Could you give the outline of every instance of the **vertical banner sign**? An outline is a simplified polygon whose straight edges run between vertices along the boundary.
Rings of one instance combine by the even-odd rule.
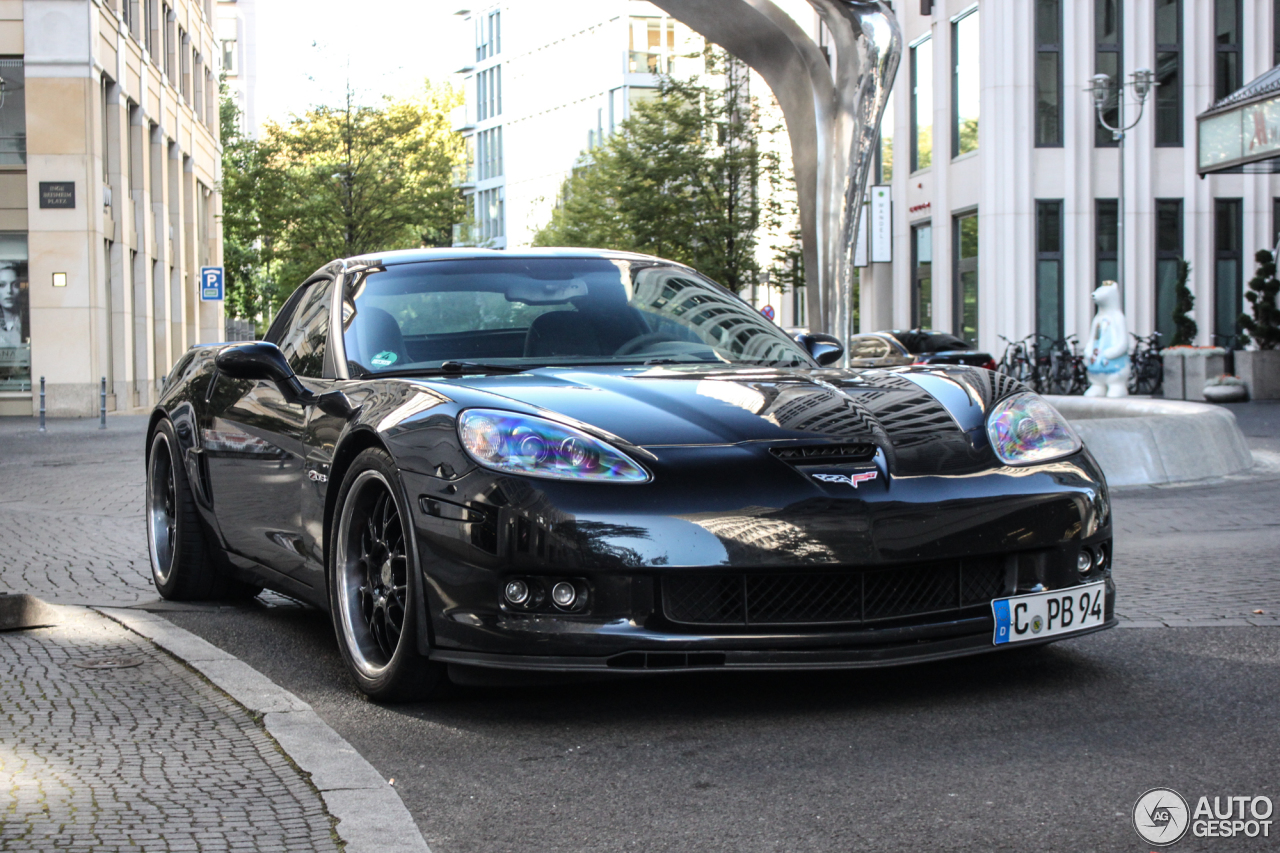
[[[858,229],[855,245],[854,260],[854,267],[868,267],[868,242],[870,210],[870,204],[864,200],[859,220]]]
[[[222,267],[202,267],[200,273],[201,278],[200,291],[200,297],[202,301],[224,301],[224,271]]]
[[[870,237],[871,263],[887,263],[892,261],[892,216],[890,186],[872,186],[871,191],[871,217]]]

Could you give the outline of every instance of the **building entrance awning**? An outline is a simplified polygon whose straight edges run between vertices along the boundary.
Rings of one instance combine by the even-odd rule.
[[[1263,74],[1243,87],[1218,101],[1197,117],[1198,133],[1198,171],[1200,175],[1227,172],[1280,172],[1280,65]]]

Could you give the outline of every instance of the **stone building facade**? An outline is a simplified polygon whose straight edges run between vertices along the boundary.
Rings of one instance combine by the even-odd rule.
[[[37,408],[40,376],[47,381],[47,405],[50,415],[92,415],[99,409],[99,380],[106,378],[109,411],[149,406],[172,363],[192,344],[222,338],[222,302],[200,300],[200,268],[221,264],[219,176],[218,67],[221,47],[215,35],[213,0],[0,0],[0,268],[0,414],[29,415]]]

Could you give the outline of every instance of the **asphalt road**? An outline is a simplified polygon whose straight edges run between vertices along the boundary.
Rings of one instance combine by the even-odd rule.
[[[607,683],[464,689],[427,705],[378,706],[355,692],[342,667],[327,616],[305,608],[257,605],[164,611],[174,622],[232,652],[308,702],[397,787],[435,853],[606,850],[688,851],[1147,850],[1129,824],[1134,801],[1150,787],[1169,786],[1189,797],[1265,795],[1280,803],[1280,629],[1260,626],[1123,628],[1037,650],[1017,650],[963,661],[868,672],[778,675],[671,676]],[[1143,587],[1143,617],[1177,625],[1183,603],[1198,601],[1197,586],[1230,579],[1233,593],[1185,624],[1238,623],[1257,606],[1270,622],[1277,610],[1276,502],[1280,480],[1252,481],[1117,493],[1117,578],[1123,603],[1128,571],[1131,588]],[[1188,839],[1176,851],[1280,850],[1276,839]],[[1173,615],[1157,612],[1166,585]]]

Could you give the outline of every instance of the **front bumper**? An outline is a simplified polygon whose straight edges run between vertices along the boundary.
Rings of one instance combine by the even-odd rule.
[[[1081,576],[1074,566],[1082,548],[1110,550],[1111,530],[1104,483],[1091,458],[1086,454],[1036,470],[999,471],[979,476],[899,478],[874,481],[875,488],[829,490],[808,480],[757,477],[748,484],[726,483],[725,466],[665,488],[668,476],[646,486],[602,488],[573,483],[533,483],[477,473],[450,483],[412,473],[404,476],[414,509],[431,635],[419,637],[419,650],[440,662],[478,667],[543,671],[637,672],[679,670],[860,668],[941,659],[995,650],[991,599],[1105,579],[1108,587],[1105,628],[1115,625],[1111,565]],[[764,616],[718,598],[712,611],[673,607],[671,582],[741,576],[744,584],[823,574],[864,577],[856,612],[832,615],[811,595],[806,600],[823,618],[800,618],[775,608]],[[505,583],[514,579],[572,580],[589,591],[590,606],[581,612],[522,612],[499,599]],[[910,590],[895,604],[873,593],[871,576],[887,583],[950,562],[956,565],[955,595],[943,606],[917,607]],[[972,589],[966,574],[970,565],[981,567],[987,580]]]
[[[804,649],[773,648],[716,650],[716,642],[701,643],[692,650],[629,651],[606,656],[552,656],[486,653],[455,650],[433,650],[430,659],[444,663],[491,669],[552,673],[608,673],[615,674],[669,672],[755,671],[861,669],[943,660],[1015,648],[1027,648],[1078,637],[1115,627],[1119,621],[1112,616],[1102,625],[1080,631],[1022,643],[997,646],[992,643],[992,620],[979,618],[953,622],[948,626],[966,632],[959,636],[924,638],[873,645],[857,645]],[[837,641],[837,637],[823,637],[820,642]],[[1108,604],[1114,600],[1109,590]]]

